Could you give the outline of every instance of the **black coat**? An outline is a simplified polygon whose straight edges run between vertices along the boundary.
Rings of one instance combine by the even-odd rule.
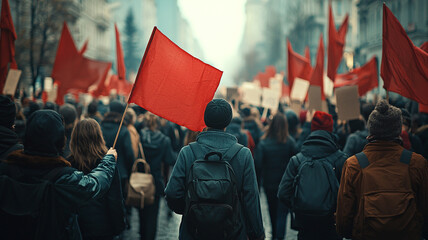
[[[241,126],[240,124],[235,123],[231,123],[227,126],[226,131],[228,133],[234,135],[237,139],[238,143],[244,146],[248,147],[248,137],[246,133],[242,131]]]
[[[256,145],[256,147],[263,133],[256,122],[257,121],[250,119],[252,120],[244,120],[244,129],[247,129],[251,134]]]
[[[368,134],[368,129],[361,131],[356,131],[356,132],[349,135],[346,141],[343,151],[345,153],[349,156],[352,156],[362,151],[364,147],[368,142],[366,138],[367,138]]]
[[[129,177],[135,158],[131,142],[130,134],[128,130],[125,126],[122,126],[115,147],[117,151],[117,169],[118,167],[120,177],[123,181]],[[113,145],[121,119],[121,115],[117,113],[111,112],[106,115],[101,125],[101,127],[106,144],[109,149]]]
[[[11,129],[1,126],[0,127],[0,160],[6,158],[8,154],[12,152],[13,151],[22,149],[23,147],[20,143],[19,145],[19,140],[17,134]]]

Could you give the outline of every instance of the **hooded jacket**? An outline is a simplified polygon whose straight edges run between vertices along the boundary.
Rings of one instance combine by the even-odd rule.
[[[0,126],[0,160],[6,158],[8,154],[16,150],[22,149],[23,147],[20,143],[19,145],[19,140],[17,134],[11,129],[7,128],[3,126]]]
[[[324,130],[318,130],[312,132],[303,144],[301,150],[302,157],[297,158],[296,156],[292,157],[282,178],[280,185],[279,184],[278,196],[281,201],[289,207],[291,207],[291,201],[294,195],[294,180],[298,172],[298,167],[302,162],[311,158],[315,160],[327,158],[334,167],[336,176],[339,181],[341,174],[341,170],[343,165],[347,158],[346,154],[340,151],[333,137],[332,133],[328,132]],[[338,157],[331,157],[339,151]]]
[[[235,123],[231,123],[227,126],[226,131],[226,132],[231,134],[235,136],[237,139],[238,143],[244,146],[248,147],[248,138],[246,133],[242,131],[241,126],[240,124]]]
[[[360,166],[356,157],[352,156],[344,163],[341,182],[338,195],[338,202],[336,214],[336,228],[339,235],[347,238],[358,239],[383,239],[383,234],[381,229],[367,231],[363,231],[365,224],[358,220],[358,216],[361,199],[363,198],[361,190],[362,171]],[[400,236],[397,235],[395,239],[421,239],[422,230],[426,233],[428,233],[428,225],[426,221],[428,218],[428,162],[420,155],[413,152],[410,162],[408,166],[411,185],[415,196],[418,214],[412,219],[403,219],[403,226],[411,226]],[[397,171],[397,165],[399,163],[403,148],[399,143],[388,141],[376,141],[367,144],[363,150],[369,161],[369,165],[376,164],[384,169],[384,171],[394,175],[394,177],[378,185],[381,186],[403,186],[403,172],[407,174],[407,171]],[[395,203],[390,203],[386,202],[385,204],[398,213],[401,207]],[[373,179],[373,186],[377,182],[385,181],[384,178]],[[422,229],[422,221],[426,228]],[[404,199],[399,202],[405,203]],[[425,218],[425,221],[421,218]]]
[[[239,236],[236,240],[250,239],[259,239],[264,236],[264,232],[260,206],[259,194],[256,179],[254,167],[254,162],[250,150],[244,146],[230,162],[235,174],[237,181],[237,187],[242,186],[239,191],[242,193],[241,212],[241,217],[244,229],[241,229]],[[169,207],[175,212],[179,214],[183,214],[185,209],[185,200],[187,177],[191,166],[196,159],[192,151],[189,146],[184,146],[180,152],[169,181],[165,190],[166,198]],[[238,142],[235,137],[222,131],[214,130],[200,133],[197,138],[196,142],[201,145],[202,149],[207,153],[213,151],[217,151],[223,154],[232,146]],[[181,222],[180,228],[179,239],[193,239],[189,234],[187,225],[186,216],[184,215]]]
[[[343,151],[349,156],[355,155],[356,154],[360,152],[364,149],[364,147],[368,142],[366,139],[368,135],[368,130],[366,129],[362,131],[359,130],[354,133],[350,134],[347,139]]]

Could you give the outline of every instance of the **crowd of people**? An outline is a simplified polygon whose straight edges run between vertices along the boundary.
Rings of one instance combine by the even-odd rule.
[[[328,112],[302,110],[296,113],[281,102],[276,112],[267,111],[266,117],[260,117],[263,110],[234,100],[230,103],[222,99],[214,99],[206,107],[204,117],[206,128],[203,132],[195,132],[161,118],[136,105],[127,105],[117,97],[112,95],[107,105],[95,99],[86,106],[69,97],[63,106],[24,99],[14,100],[0,94],[0,239],[122,239],[124,230],[131,225],[138,224],[141,239],[155,239],[156,235],[160,201],[164,196],[170,210],[183,215],[179,234],[181,239],[210,239],[207,232],[218,239],[264,239],[265,235],[260,207],[260,191],[264,192],[267,199],[272,239],[285,239],[288,214],[293,229],[298,230],[298,239],[428,239],[428,114],[418,112],[416,103],[404,99],[379,100],[377,104],[361,100],[361,118],[348,121],[338,120],[334,105],[328,102]],[[132,207],[125,204],[133,163],[143,157],[149,164],[155,187],[154,201],[138,209],[139,223],[129,222]],[[220,175],[223,168],[210,165],[210,161],[226,161],[225,179],[216,179],[215,174],[205,171],[205,177],[196,178],[205,169],[213,169]],[[224,191],[221,196],[215,194],[219,183]]]

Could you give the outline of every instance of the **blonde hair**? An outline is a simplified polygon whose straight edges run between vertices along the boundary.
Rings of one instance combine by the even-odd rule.
[[[75,125],[71,135],[70,146],[71,156],[74,160],[77,166],[78,170],[82,171],[86,173],[91,171],[96,165],[98,160],[102,159],[108,150],[105,144],[105,141],[102,134],[100,126],[96,120],[92,119],[83,119]]]

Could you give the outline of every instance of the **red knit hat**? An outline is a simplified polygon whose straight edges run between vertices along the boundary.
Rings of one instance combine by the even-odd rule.
[[[322,130],[328,131],[331,132],[333,131],[333,120],[332,115],[329,114],[321,111],[316,111],[311,122],[311,131]]]

